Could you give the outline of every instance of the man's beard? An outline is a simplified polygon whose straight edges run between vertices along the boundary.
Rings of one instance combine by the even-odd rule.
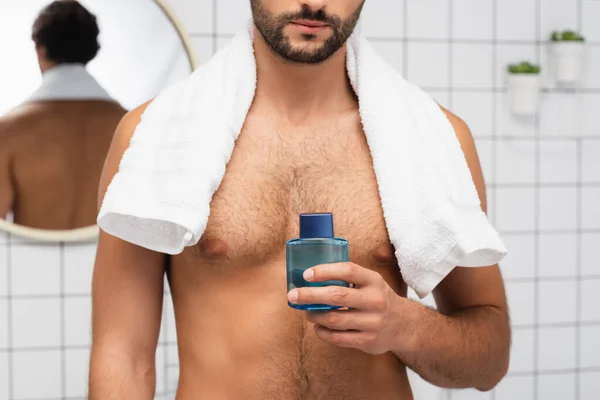
[[[313,64],[321,63],[329,58],[343,46],[354,30],[360,16],[364,1],[350,17],[343,21],[338,17],[327,15],[323,10],[313,11],[306,5],[300,12],[290,13],[274,16],[262,7],[261,0],[251,0],[252,13],[255,26],[275,53],[287,60],[298,63]],[[327,24],[332,29],[333,33],[318,49],[294,49],[291,44],[289,38],[285,36],[284,31],[285,27],[294,20],[303,20],[321,22]],[[308,41],[315,39],[317,35],[303,34],[304,38]]]

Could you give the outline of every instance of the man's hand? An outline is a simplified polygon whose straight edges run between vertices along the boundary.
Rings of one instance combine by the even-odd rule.
[[[321,339],[341,347],[356,348],[374,356],[391,351],[398,338],[400,322],[396,310],[401,298],[395,293],[378,273],[352,263],[337,263],[316,266],[305,271],[303,277],[307,282],[320,282],[332,280],[340,280],[354,284],[349,288],[340,286],[308,287],[294,289],[288,293],[288,301],[297,304],[324,304],[349,308],[349,310],[315,311],[308,312],[308,320],[314,323],[317,336]]]

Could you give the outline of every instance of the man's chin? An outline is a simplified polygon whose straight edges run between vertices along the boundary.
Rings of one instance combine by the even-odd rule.
[[[291,53],[296,54],[303,54],[307,56],[315,56],[319,54],[322,50],[324,46],[323,43],[317,42],[312,42],[306,43],[308,42],[291,42],[290,47]]]

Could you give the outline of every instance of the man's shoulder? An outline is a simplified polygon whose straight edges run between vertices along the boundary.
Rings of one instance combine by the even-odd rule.
[[[461,143],[464,141],[472,141],[473,139],[472,134],[468,125],[465,121],[455,114],[443,107],[443,106],[439,105],[439,107],[443,113],[444,113],[454,129],[455,133],[457,137]]]
[[[117,127],[114,139],[122,144],[129,143],[146,110],[155,99],[151,99],[131,110],[125,113],[121,119]]]

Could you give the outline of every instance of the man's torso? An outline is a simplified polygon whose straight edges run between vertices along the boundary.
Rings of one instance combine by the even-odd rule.
[[[357,111],[353,110],[340,118],[298,126],[250,112],[236,145],[221,185],[212,200],[208,225],[199,243],[171,260],[169,274],[177,324],[180,365],[179,400],[206,398],[212,399],[408,399],[412,397],[404,365],[391,353],[376,357],[355,350],[335,347],[318,339],[304,312],[288,308],[286,291],[285,242],[298,236],[299,213],[332,212],[334,216],[335,234],[348,240],[350,261],[379,272],[399,295],[406,296],[406,286],[402,280],[387,233],[370,154]]]

